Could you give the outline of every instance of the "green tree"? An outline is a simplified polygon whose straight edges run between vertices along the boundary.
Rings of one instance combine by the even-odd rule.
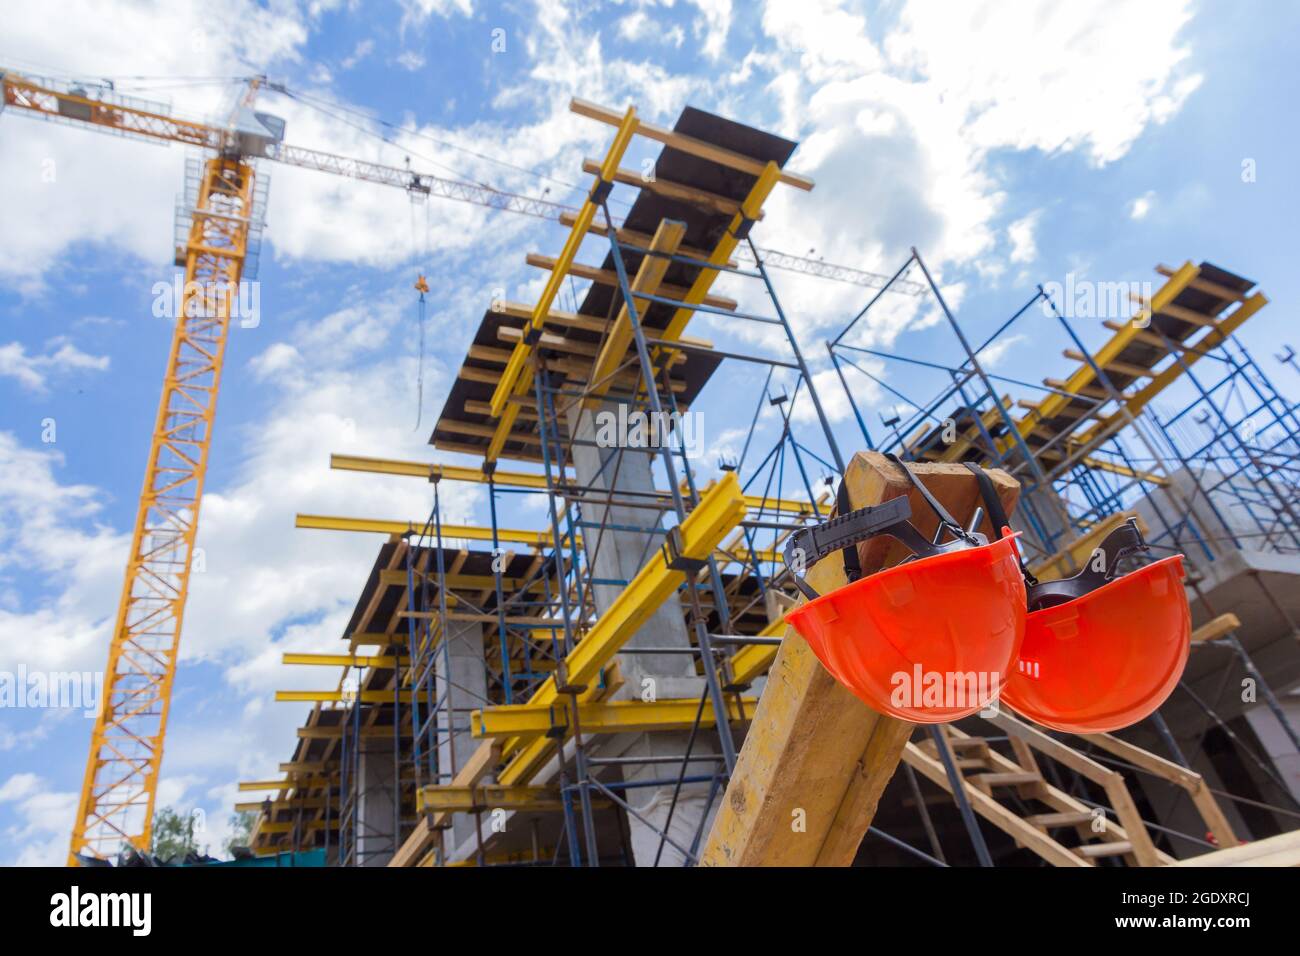
[[[172,807],[164,807],[157,811],[154,818],[151,841],[151,853],[162,860],[182,859],[191,851],[197,851],[198,847],[195,836],[195,819],[193,815],[184,815],[177,813]]]
[[[229,819],[230,837],[226,840],[225,851],[233,856],[233,847],[248,847],[251,841],[253,827],[257,818],[257,814],[249,811],[234,813]]]

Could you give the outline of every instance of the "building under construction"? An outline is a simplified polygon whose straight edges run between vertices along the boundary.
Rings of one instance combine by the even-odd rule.
[[[607,154],[582,166],[593,179],[582,209],[561,215],[553,249],[526,258],[548,277],[538,302],[488,301],[429,439],[440,464],[335,455],[332,467],[373,473],[373,480],[429,482],[428,515],[316,515],[305,501],[296,534],[367,533],[378,541],[373,565],[357,569],[356,607],[333,653],[285,655],[284,663],[317,671],[321,690],[279,692],[277,700],[313,703],[274,780],[245,781],[256,854],[322,849],[336,866],[848,865],[1147,866],[1300,861],[1300,702],[1287,694],[1300,679],[1300,503],[1296,496],[1300,416],[1235,335],[1268,302],[1242,263],[1173,262],[1125,320],[1105,319],[1106,342],[1089,350],[1067,305],[1042,287],[985,341],[970,340],[916,249],[817,357],[829,357],[853,414],[835,427],[755,239],[769,194],[814,186],[786,165],[795,142],[688,107],[671,129],[577,100],[572,109],[609,130]],[[915,724],[875,712],[833,679],[783,617],[801,598],[780,553],[793,534],[830,516],[838,497],[858,508],[909,495],[919,531],[937,533],[913,487],[889,455],[897,456],[957,520],[996,535],[966,462],[991,469],[1033,574],[1060,578],[1082,568],[1106,534],[1133,518],[1156,557],[1183,554],[1194,628],[1189,662],[1171,696],[1144,721],[1116,733],[1055,733],[997,708],[947,724]],[[938,311],[962,358],[950,366],[863,345],[873,311],[892,295],[922,296]],[[696,476],[683,434],[693,407],[753,408],[745,451],[706,482]],[[1047,316],[1063,351],[1040,383],[1000,376],[981,359],[1029,316]],[[697,313],[754,326],[754,350],[729,352],[687,332]],[[485,491],[486,513],[471,527],[444,518],[463,482]],[[621,165],[636,137],[660,147],[651,178]],[[521,497],[535,499],[536,527],[505,526]],[[899,551],[863,545],[863,567],[895,564]],[[840,571],[817,568],[823,590],[845,583]],[[625,217],[609,213],[614,190],[631,200]],[[718,392],[720,369],[745,367]],[[777,415],[776,439],[756,425]]]

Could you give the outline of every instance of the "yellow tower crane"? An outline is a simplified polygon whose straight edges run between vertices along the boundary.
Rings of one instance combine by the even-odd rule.
[[[157,787],[229,325],[247,260],[254,254],[261,233],[265,188],[259,190],[256,161],[263,159],[405,189],[414,197],[436,196],[550,220],[576,213],[572,207],[484,186],[284,144],[284,120],[253,108],[254,97],[266,81],[253,77],[225,126],[174,117],[165,105],[119,96],[109,84],[80,83],[32,76],[0,67],[0,110],[160,143],[181,143],[210,152],[183,220],[189,224],[176,249],[176,265],[185,267],[184,281],[120,600],[110,644],[102,706],[95,722],[69,853],[69,866],[83,857],[110,858],[126,844],[144,852],[149,848]],[[769,250],[759,250],[768,266],[879,289],[885,278],[869,272]],[[900,289],[916,295],[911,282]]]

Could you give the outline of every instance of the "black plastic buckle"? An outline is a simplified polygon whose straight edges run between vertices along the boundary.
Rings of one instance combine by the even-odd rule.
[[[589,201],[598,206],[603,205],[608,198],[614,184],[613,181],[608,181],[598,178],[589,194]]]
[[[707,559],[697,559],[683,554],[684,546],[680,526],[675,525],[667,532],[663,549],[665,564],[669,569],[691,574],[697,573],[707,565]]]
[[[747,217],[741,211],[741,221],[732,232],[733,237],[739,241],[744,241],[748,236],[756,220]]]

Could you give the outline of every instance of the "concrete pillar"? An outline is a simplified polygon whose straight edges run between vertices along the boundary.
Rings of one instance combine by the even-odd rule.
[[[663,535],[625,529],[664,527],[656,512],[645,508],[586,506],[581,509],[586,522],[608,524],[604,531],[591,526],[582,529],[584,548],[594,577],[619,582],[629,582],[663,543]],[[626,683],[615,699],[700,698],[705,682],[695,675],[695,655],[622,653],[617,657]],[[654,492],[651,457],[642,450],[601,447],[574,444],[572,455],[577,482],[595,489],[634,492]],[[653,825],[649,826],[628,813],[632,848],[637,865],[652,866],[661,840],[655,829],[666,825],[674,787],[669,784],[625,790],[621,796]],[[630,651],[639,647],[690,648],[682,605],[676,595],[670,597],[624,646]],[[603,755],[633,757],[682,755],[689,739],[687,733],[654,733],[592,739],[591,752]],[[700,824],[709,789],[708,783],[684,785],[668,828],[671,838],[688,849]],[[602,413],[618,416],[619,404],[608,401],[595,410],[571,409],[567,418],[571,434],[580,440],[595,441]],[[625,783],[676,777],[679,764],[650,764],[623,768]],[[626,586],[622,583],[595,585],[594,598],[598,611],[604,613]],[[695,742],[693,754],[715,754],[716,733],[703,729]],[[685,857],[666,844],[660,859],[660,866],[681,866]],[[713,771],[714,763],[692,763],[688,773]]]
[[[395,790],[395,774],[392,739],[372,737],[362,739],[359,757],[359,770],[356,823],[357,861],[360,866],[385,866],[394,853],[396,821],[394,800]]]
[[[487,700],[487,674],[484,651],[484,624],[448,621],[446,631],[446,647],[437,651],[435,678],[436,699],[440,702],[450,701],[450,709],[440,705],[437,714],[439,748],[438,761],[441,785],[451,783],[454,775],[465,763],[481,743],[473,738],[469,728],[470,711],[483,707]],[[455,813],[447,843],[451,847],[457,846],[473,831],[474,821],[470,815]]]

